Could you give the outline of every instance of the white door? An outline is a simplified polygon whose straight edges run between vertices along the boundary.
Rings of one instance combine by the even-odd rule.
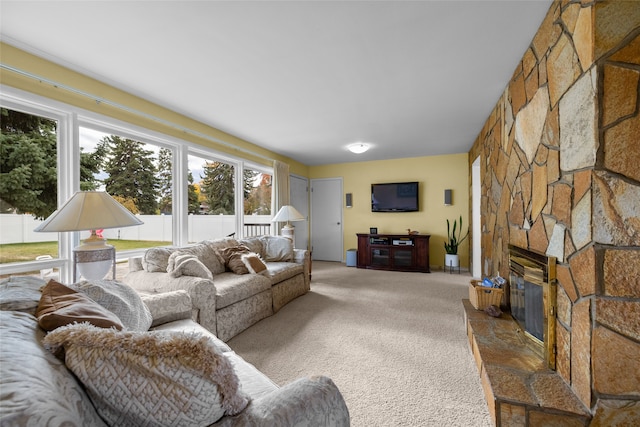
[[[330,178],[328,179],[315,179],[311,180],[311,242],[312,256],[313,260],[334,261],[343,262],[343,237],[342,214],[342,178]]]
[[[309,245],[309,188],[308,179],[306,178],[290,175],[290,203],[307,219],[303,221],[296,221],[291,223],[295,228],[295,238],[294,247],[301,249],[308,249]]]

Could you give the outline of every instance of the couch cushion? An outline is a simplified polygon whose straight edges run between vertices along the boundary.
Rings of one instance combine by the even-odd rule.
[[[235,353],[235,352],[225,353],[231,362],[238,377],[242,390],[248,394],[252,400],[258,399],[269,394],[278,389],[278,387],[273,381],[260,371],[253,365],[249,363]]]
[[[304,269],[303,265],[301,264],[289,262],[267,262],[268,273],[268,277],[271,279],[271,283],[274,284],[278,283],[295,276],[303,273]]]
[[[180,251],[177,251],[172,253],[169,257],[167,269],[166,271],[173,277],[188,276],[206,278],[204,279],[212,280],[213,276],[211,272],[195,255]]]
[[[216,349],[205,335],[160,331],[142,333],[99,328],[86,324],[77,324],[60,328],[46,336],[43,343],[54,353],[59,353],[59,347],[64,347],[65,363],[78,377],[85,386],[98,412],[111,425],[209,425],[225,415],[235,415],[244,409],[248,403],[248,398],[239,388],[238,380],[231,363],[226,356]]]
[[[224,238],[212,240],[207,240],[200,243],[206,245],[209,249],[213,255],[213,259],[210,260],[210,264],[205,263],[210,269],[214,275],[225,272],[226,268],[224,262],[218,257],[217,250],[232,246],[238,246],[238,241],[233,238],[228,237]]]
[[[271,288],[271,283],[270,279],[261,275],[239,275],[229,272],[214,276],[214,282],[216,289],[216,311],[225,307]]]
[[[250,251],[255,253],[264,258],[264,245],[263,240],[259,237],[251,237],[247,238],[238,240],[238,244],[248,247]]]
[[[41,279],[33,276],[18,276],[0,280],[0,310],[9,311],[20,311],[35,315],[36,310],[41,297],[41,288],[47,283]]]
[[[83,281],[69,285],[69,287],[83,293],[102,306],[116,315],[128,330],[144,331],[148,330],[152,323],[153,319],[149,310],[143,302],[139,294],[132,288],[124,283],[113,280],[95,280],[91,281]]]
[[[141,261],[143,269],[148,272],[166,272],[169,257],[173,251],[172,249],[163,247],[154,247],[146,250],[143,256]]]
[[[105,426],[85,392],[82,386],[64,364],[43,348],[41,341],[46,333],[38,326],[37,319],[29,314],[13,311],[0,311],[0,336],[2,340],[0,347],[0,414],[0,424],[10,426],[43,426],[60,427]]]
[[[268,262],[273,261],[293,261],[293,243],[291,239],[280,236],[262,236],[261,238],[265,249],[264,250],[263,259]]]
[[[36,313],[40,327],[47,331],[51,331],[57,328],[71,323],[82,322],[88,322],[98,327],[105,328],[109,328],[113,327],[119,330],[124,328],[119,318],[113,313],[82,293],[68,287],[51,279],[43,289],[41,298],[37,308]]]

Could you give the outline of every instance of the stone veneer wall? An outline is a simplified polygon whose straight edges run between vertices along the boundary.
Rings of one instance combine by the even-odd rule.
[[[482,225],[482,245],[483,274],[508,276],[508,243],[558,257],[557,371],[594,416],[592,425],[631,425],[640,418],[640,1],[617,0],[601,2],[564,0],[554,2],[500,99],[470,151],[470,166],[479,155],[481,162],[482,197],[481,201]]]

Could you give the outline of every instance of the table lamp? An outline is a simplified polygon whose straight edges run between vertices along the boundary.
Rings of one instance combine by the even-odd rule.
[[[282,222],[286,221],[285,226],[281,229],[281,234],[295,242],[294,237],[295,228],[290,223],[290,221],[298,221],[303,220],[306,218],[291,205],[283,205],[277,213],[272,220],[272,222]]]
[[[81,242],[83,243],[74,249],[73,276],[75,282],[77,270],[85,279],[96,280],[102,279],[112,267],[115,279],[115,247],[107,244],[106,239],[97,234],[96,230],[125,227],[144,224],[141,220],[135,216],[106,192],[92,191],[78,191],[62,207],[57,210],[35,229],[36,232],[62,232],[91,230],[91,236]]]

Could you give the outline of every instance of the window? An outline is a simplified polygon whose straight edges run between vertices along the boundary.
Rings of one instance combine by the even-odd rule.
[[[273,215],[271,211],[272,189],[272,175],[263,171],[257,170],[256,168],[246,167],[243,172],[243,212],[244,216],[243,223],[243,236],[247,237],[249,236],[266,235],[271,234],[271,219]]]
[[[236,225],[236,199],[235,192],[236,166],[232,164],[199,155],[191,154],[188,158],[188,198],[189,202],[188,241],[193,242],[230,236],[237,234]]]
[[[155,144],[143,142],[137,139],[108,133],[87,127],[79,127],[81,160],[80,189],[84,191],[91,190],[105,191],[143,221],[143,225],[118,229],[101,230],[100,234],[107,238],[109,243],[115,246],[117,252],[139,249],[156,246],[165,246],[172,244],[172,176],[173,150]]]
[[[37,260],[48,260],[58,258],[59,251],[57,234],[32,232],[42,221],[57,209],[58,181],[58,121],[39,115],[8,108],[1,108],[0,125],[1,129],[0,144],[0,264],[17,263],[24,263]],[[47,266],[41,273],[52,277],[58,272]],[[26,273],[40,273],[34,270]]]
[[[0,184],[0,278],[15,274],[57,275],[64,283],[72,280],[71,262],[74,249],[90,232],[40,233],[31,232],[40,224],[39,218],[46,218],[79,190],[106,191],[141,218],[144,224],[140,226],[103,230],[102,235],[116,247],[118,262],[125,261],[129,256],[141,255],[146,247],[164,245],[179,245],[233,235],[237,237],[247,235],[242,223],[260,223],[270,228],[272,168],[258,164],[245,168],[243,159],[221,154],[203,147],[144,128],[11,88],[3,87],[0,93],[1,122],[2,130]],[[8,244],[33,245],[30,251],[7,251]],[[22,154],[17,148],[28,151]]]

